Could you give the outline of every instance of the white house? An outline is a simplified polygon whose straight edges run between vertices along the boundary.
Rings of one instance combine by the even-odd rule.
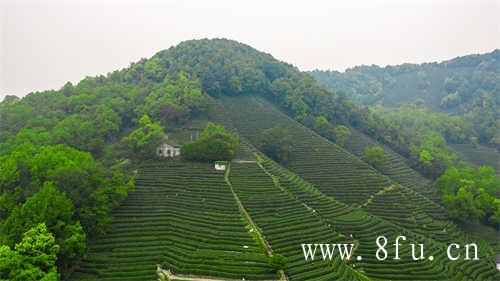
[[[181,146],[175,142],[166,140],[166,141],[160,144],[157,148],[156,152],[157,156],[161,157],[165,157],[172,158],[180,155],[181,153]]]

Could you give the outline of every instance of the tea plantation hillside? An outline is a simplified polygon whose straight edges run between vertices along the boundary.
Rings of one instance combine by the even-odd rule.
[[[479,213],[462,207],[487,207],[484,218],[494,218],[497,196],[474,198],[458,207],[446,205],[450,212],[443,208],[430,180],[411,168],[421,169],[418,158],[432,164],[421,172],[437,177],[449,155],[439,147],[439,135],[427,134],[415,144],[418,130],[381,117],[377,112],[358,106],[343,94],[327,90],[308,74],[249,46],[229,39],[202,39],[186,41],[106,75],[88,77],[73,85],[70,81],[60,89],[28,94],[23,98],[8,96],[0,104],[0,280],[135,281],[171,280],[186,281],[223,281],[252,280],[270,281],[393,280],[459,280],[500,280],[491,248],[486,242],[464,234],[450,218],[460,206],[469,216]],[[463,142],[486,144],[497,140],[493,120],[496,113],[494,87],[489,78],[481,82],[486,92],[469,97],[471,102],[449,111],[468,112],[480,104],[486,106],[472,115],[487,117],[468,124],[478,129],[460,126],[462,119],[447,119],[440,115],[432,115],[432,123]],[[305,260],[302,243],[352,243],[354,257],[344,261],[337,255],[331,260]],[[448,243],[466,244],[470,242],[478,243],[480,260],[451,262],[445,255]],[[388,259],[381,261],[374,256],[378,249],[375,239],[381,235],[386,236],[391,246],[399,235],[406,235],[405,247],[399,249],[400,260],[394,260],[395,247],[388,247]],[[383,147],[387,162],[375,165],[364,156],[364,148],[375,145]],[[280,142],[283,136],[286,157],[279,158],[267,147],[265,138]],[[425,259],[413,260],[409,243],[425,243]],[[352,127],[352,135],[341,145],[336,130],[340,126]],[[457,145],[456,150],[469,157],[475,153],[471,147]],[[228,161],[226,171],[214,170],[220,159]],[[460,95],[446,92],[445,102]],[[17,279],[20,273],[35,277]],[[435,102],[435,96],[425,95],[430,101]],[[407,77],[397,86],[413,80]],[[482,157],[489,157],[485,149]]]
[[[455,239],[463,239],[464,234],[448,218],[444,209],[432,200],[412,189],[396,182],[380,173],[354,155],[314,133],[314,132],[294,121],[265,101],[251,97],[240,97],[236,98],[223,98],[224,110],[220,110],[221,120],[230,120],[236,131],[257,147],[259,143],[259,132],[278,124],[288,129],[292,135],[292,151],[289,161],[283,164],[299,176],[313,184],[322,192],[336,200],[361,208],[390,222],[410,230],[443,242],[451,242]]]
[[[475,166],[488,165],[494,168],[498,172],[500,172],[500,153],[496,149],[489,147],[480,145],[466,144],[455,144],[451,145],[453,149],[458,155],[458,156],[475,165]]]
[[[436,241],[415,233],[353,207],[337,201],[319,191],[315,186],[302,179],[291,171],[285,169],[273,161],[264,157],[259,161],[260,165],[268,174],[272,175],[275,181],[280,188],[294,197],[303,204],[335,230],[353,238],[357,246],[355,255],[363,256],[362,261],[353,262],[353,266],[375,280],[494,280],[498,279],[499,275],[495,268],[489,247],[485,244],[481,248],[482,253],[488,253],[483,260],[471,263],[467,261],[449,261],[443,253],[445,244]],[[385,235],[390,240],[401,234],[407,236],[409,243],[418,241],[429,246],[426,251],[435,257],[434,261],[425,260],[417,261],[411,260],[408,248],[401,253],[403,257],[401,261],[389,259],[382,261],[376,260],[373,254],[377,249],[373,241],[379,235]],[[395,254],[389,250],[389,255]]]
[[[354,128],[350,128],[352,134],[345,142],[345,148],[350,152],[361,158],[364,158],[364,148],[371,146],[379,146],[383,148],[386,159],[383,163],[378,164],[375,168],[395,181],[418,192],[435,201],[439,201],[439,196],[436,190],[432,186],[432,181],[426,178],[409,166],[408,160],[390,148],[374,140],[358,130]]]
[[[109,233],[92,243],[88,254],[70,280],[156,280],[156,265],[175,273],[176,280],[204,277],[215,280],[278,280],[278,275],[269,266],[264,247],[255,235],[258,231],[274,254],[283,254],[287,259],[285,275],[288,280],[493,280],[499,276],[490,257],[482,256],[489,250],[480,248],[481,257],[480,261],[463,261],[449,262],[445,256],[445,244],[372,215],[354,206],[350,206],[333,199],[321,192],[313,185],[257,152],[255,161],[233,162],[227,172],[225,182],[223,172],[215,171],[210,165],[190,163],[177,160],[145,164],[138,173],[136,189],[115,213]],[[400,249],[401,261],[389,259],[380,262],[374,255],[377,249],[374,238],[380,234],[392,240],[398,235],[407,235],[408,243],[417,242],[426,244],[426,254],[436,257],[433,262],[427,260],[413,261],[408,247]],[[330,261],[305,261],[300,243],[355,243],[353,256],[362,255],[362,260],[341,261],[338,257]],[[253,154],[245,144],[240,148],[247,157]],[[241,213],[241,207],[252,220],[252,227]],[[394,251],[389,248],[389,255],[394,255]]]
[[[209,276],[240,279],[244,277],[253,280],[270,280],[279,278],[268,266],[268,259],[263,248],[259,245],[249,231],[249,227],[243,219],[234,198],[225,182],[223,173],[217,172],[207,164],[186,163],[178,161],[144,164],[136,180],[136,189],[114,213],[114,219],[107,234],[91,243],[89,252],[78,269],[69,280],[81,281],[86,280],[156,280],[156,264],[161,265],[163,269],[170,269],[179,274]]]
[[[288,260],[286,273],[290,280],[363,280],[362,274],[357,273],[352,267],[346,265],[339,260],[335,262],[318,260],[312,261],[306,261],[299,245],[308,241],[328,241],[328,243],[347,243],[350,239],[344,235],[335,232],[334,228],[325,221],[315,215],[308,207],[275,184],[272,178],[254,163],[235,164],[231,165],[231,173],[230,180],[241,201],[275,252],[285,255]]]

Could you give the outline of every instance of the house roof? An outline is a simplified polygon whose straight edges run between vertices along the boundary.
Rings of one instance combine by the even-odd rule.
[[[180,148],[181,146],[181,145],[177,143],[177,142],[173,140],[167,140],[169,139],[165,140],[164,141],[164,142],[162,143],[167,144],[173,147]]]

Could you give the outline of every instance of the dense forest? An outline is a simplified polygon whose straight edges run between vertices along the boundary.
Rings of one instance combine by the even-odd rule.
[[[315,70],[309,73],[319,82],[331,90],[345,93],[350,99],[363,106],[388,108],[393,109],[402,108],[405,113],[412,114],[421,109],[436,113],[429,117],[429,123],[440,127],[445,126],[450,120],[447,115],[456,116],[454,123],[460,122],[460,126],[454,126],[463,131],[458,133],[445,132],[447,139],[454,143],[467,142],[485,144],[499,148],[500,142],[500,134],[498,117],[499,113],[498,107],[500,88],[500,49],[493,52],[479,55],[469,55],[437,63],[409,64],[381,67],[375,65],[369,66],[361,66],[348,69],[344,72]],[[389,122],[395,122],[395,117],[389,116]],[[418,120],[423,119],[420,114]]]
[[[496,99],[499,88],[499,51],[480,57],[461,58],[440,64],[381,69],[374,67],[352,69],[345,74],[313,72],[313,76],[336,91],[328,90],[318,84],[310,75],[243,44],[225,39],[187,41],[104,76],[87,77],[74,85],[68,82],[61,89],[31,93],[22,98],[7,96],[0,104],[0,263],[0,280],[57,280],[68,275],[83,257],[89,241],[105,233],[112,218],[110,214],[134,189],[135,171],[140,164],[153,158],[157,146],[173,130],[196,118],[207,119],[221,109],[218,99],[225,96],[257,96],[266,99],[297,121],[324,137],[342,146],[352,127],[389,146],[410,160],[414,166],[434,179],[445,173],[439,181],[445,204],[457,217],[467,212],[471,221],[481,221],[498,227],[500,221],[498,195],[498,177],[491,169],[455,168],[458,159],[447,151],[446,142],[474,142],[492,145],[499,145]],[[356,104],[352,99],[364,105],[385,104],[397,91],[399,74],[414,82],[410,75],[422,76],[422,92],[437,86],[434,73],[441,69],[443,88],[439,112],[431,113],[414,105],[386,112],[384,108],[369,109]],[[198,161],[231,160],[240,140],[220,125],[209,123],[196,140],[183,146],[184,159]],[[264,131],[259,141],[264,152],[279,162],[287,162],[292,148],[290,133],[280,126]],[[375,166],[385,158],[376,147],[366,150],[369,163]],[[476,197],[482,200],[472,209],[453,212]],[[436,98],[424,96],[422,103],[429,103]],[[376,90],[364,86],[377,83]],[[453,73],[442,69],[460,69]],[[337,81],[343,81],[339,89]],[[469,183],[464,186],[462,178]]]

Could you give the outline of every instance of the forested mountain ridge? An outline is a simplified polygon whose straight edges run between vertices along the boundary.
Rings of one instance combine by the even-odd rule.
[[[425,105],[434,110],[459,113],[468,112],[475,103],[484,98],[484,92],[497,93],[500,89],[500,83],[497,78],[500,73],[500,50],[497,49],[489,53],[463,56],[441,62],[414,64],[407,63],[399,65],[381,67],[376,65],[366,66],[358,66],[348,69],[343,72],[316,70],[308,72],[322,84],[333,90],[344,92],[352,99],[358,103],[366,106],[381,105],[389,107],[412,103],[416,104]]]
[[[224,108],[224,96],[258,96],[267,100],[286,114],[284,123],[317,141],[327,153],[315,152],[327,167],[333,159],[354,169],[337,171],[350,176],[353,183],[364,188],[358,198],[351,198],[352,190],[328,190],[328,184],[321,187],[350,204],[362,204],[370,196],[363,191],[376,192],[391,182],[377,171],[378,162],[369,157],[358,157],[341,147],[350,134],[349,127],[355,127],[374,139],[392,144],[402,154],[411,150],[413,143],[400,141],[400,128],[387,123],[367,109],[357,106],[344,95],[326,90],[311,77],[292,66],[238,42],[224,39],[186,41],[106,76],[87,77],[75,85],[68,83],[59,90],[32,93],[21,99],[9,96],[0,105],[0,243],[0,257],[12,262],[0,268],[0,278],[12,280],[29,280],[23,276],[31,275],[33,279],[57,280],[59,275],[66,276],[86,252],[86,240],[97,238],[83,273],[106,277],[115,278],[120,266],[108,271],[102,270],[101,261],[109,259],[119,265],[126,262],[134,264],[142,257],[142,250],[150,252],[146,261],[137,264],[138,274],[151,274],[151,264],[163,258],[163,263],[185,271],[192,270],[196,273],[211,273],[212,267],[227,266],[223,276],[239,276],[241,267],[235,268],[233,263],[252,261],[256,267],[253,275],[268,277],[276,273],[261,249],[250,244],[250,250],[241,250],[238,241],[252,242],[252,237],[238,219],[226,226],[224,216],[233,216],[239,212],[221,174],[214,173],[207,165],[193,165],[189,162],[145,165],[155,156],[156,148],[173,130],[185,127],[194,119],[207,120],[234,109]],[[414,228],[420,220],[429,223],[429,241],[463,238],[461,231],[449,231],[455,229],[436,203],[405,187],[389,193],[387,197],[417,198],[423,205],[411,208],[412,218],[395,219],[397,226],[380,222],[377,228],[390,226],[392,234]],[[298,200],[297,195],[304,196],[302,181],[295,197],[273,185],[274,179],[264,172],[262,167],[255,165],[240,170],[235,176],[239,185],[234,188],[251,197],[252,192],[245,183],[256,183],[256,187],[278,193],[287,219],[283,226],[287,231],[296,211],[303,218],[314,217]],[[205,243],[206,235],[215,240],[217,233],[205,222],[211,220],[204,209],[189,209],[188,205],[201,206],[208,203],[219,220],[214,227],[227,234],[237,229],[238,237],[228,235],[229,249],[241,251],[240,259],[233,261],[228,257],[213,260],[212,243]],[[343,205],[339,210],[337,204],[329,206],[323,218],[314,220],[312,230],[320,229],[325,237],[340,234],[324,222],[337,217],[337,211],[355,221],[362,217],[361,232],[370,222],[370,216],[353,211],[360,206]],[[308,146],[307,138],[301,138],[296,147],[288,142],[287,132],[281,128],[270,128],[262,135],[284,141],[277,145],[268,139],[261,150],[283,162],[292,150]],[[207,140],[212,136],[232,139],[229,149],[233,149],[238,140],[218,125],[207,125]],[[494,277],[495,273],[488,264],[480,262],[464,275]],[[178,254],[194,245],[186,243],[185,234],[207,247],[202,253]],[[431,143],[418,144],[417,153],[426,150],[433,157],[440,139],[431,137]],[[484,190],[480,197],[489,204],[480,218],[493,219],[490,197]],[[32,252],[44,254],[38,257],[22,248],[36,238],[42,248]],[[113,211],[133,189],[134,181],[141,190],[112,215]],[[165,206],[164,198],[178,198],[179,194],[186,206]],[[298,272],[293,268],[288,269],[297,280],[306,280],[305,266]],[[486,188],[496,188],[488,171],[482,171]],[[221,189],[205,190],[204,178],[211,178]],[[138,224],[147,223],[148,236],[137,238]],[[312,158],[304,162],[296,161],[297,169],[316,166]],[[374,214],[384,216],[377,201],[368,206]],[[195,219],[199,233],[195,234],[185,221]],[[336,261],[334,265],[342,268],[346,275],[357,272]],[[284,238],[277,235],[274,239],[286,251],[291,245],[280,244]],[[157,241],[158,233],[169,235],[169,241]],[[319,185],[323,182],[313,173],[307,175]],[[266,198],[259,198],[256,203],[267,209]],[[377,264],[371,264],[373,275],[381,274]],[[100,250],[119,249],[105,257]],[[356,174],[357,168],[367,171],[368,177]],[[492,250],[487,245],[483,249],[490,260]],[[251,124],[243,118],[239,121],[242,128]],[[350,227],[345,226],[344,234],[337,237],[344,240]],[[133,181],[137,167],[142,165],[138,178]],[[158,251],[163,247],[172,251],[165,255]],[[214,195],[216,191],[224,195],[224,202]],[[300,130],[295,121],[299,122],[308,130]],[[222,204],[227,214],[217,212]],[[353,278],[365,279],[358,271]],[[112,232],[107,228],[114,217]],[[204,131],[194,143],[205,138]],[[179,241],[183,248],[171,247]],[[321,276],[319,269],[309,274]],[[152,178],[163,174],[160,182]],[[430,206],[430,214],[421,206]],[[447,278],[453,273],[447,271],[443,276]],[[270,217],[262,216],[265,225]],[[276,229],[268,228],[272,237]],[[215,263],[205,265],[207,258]],[[257,108],[259,103],[246,103]],[[294,206],[292,213],[287,213],[290,206]],[[133,239],[143,239],[137,245]],[[163,197],[151,196],[150,191]],[[149,202],[158,207],[148,208]],[[422,268],[429,268],[429,264],[423,263]],[[315,136],[310,129],[324,137]],[[174,188],[166,193],[164,187]],[[242,111],[228,118],[240,116]],[[336,183],[333,177],[326,180]],[[103,233],[110,234],[101,240]],[[192,179],[187,174],[197,174]],[[444,263],[439,268],[449,268]]]
[[[500,98],[500,50],[497,49],[489,53],[463,56],[437,63],[409,64],[382,67],[374,65],[353,67],[343,72],[316,70],[309,72],[317,81],[331,90],[344,92],[347,96],[357,103],[364,106],[380,106],[388,108],[395,108],[410,105],[436,112],[441,112],[464,117],[470,131],[477,131],[475,136],[478,142],[498,147],[500,141],[499,124],[498,117],[500,113],[497,105]]]

